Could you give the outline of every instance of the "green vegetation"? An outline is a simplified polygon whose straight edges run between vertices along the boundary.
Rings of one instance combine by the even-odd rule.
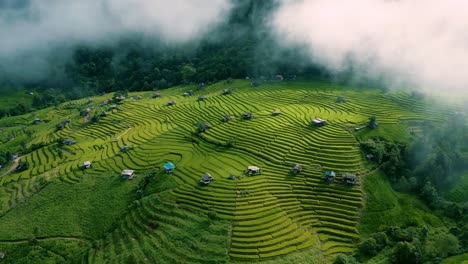
[[[398,226],[402,227],[415,226],[421,226],[429,225],[435,227],[443,226],[443,221],[433,214],[423,202],[413,195],[401,193],[393,190],[388,180],[383,173],[376,173],[371,175],[366,176],[364,183],[364,190],[366,194],[366,206],[362,211],[361,215],[360,230],[361,234],[366,237],[373,233],[375,233],[387,226]]]
[[[428,231],[433,241],[454,239],[437,236],[446,224],[413,195],[395,192],[382,173],[369,174],[379,163],[365,160],[363,151],[381,151],[379,159],[385,172],[402,168],[396,163],[401,152],[399,143],[382,141],[387,131],[378,132],[387,125],[406,127],[406,120],[443,121],[450,110],[434,105],[427,111],[423,102],[401,93],[391,94],[371,89],[355,89],[318,82],[286,82],[259,80],[255,87],[247,80],[235,80],[204,85],[183,85],[160,91],[161,98],[152,98],[153,92],[121,92],[67,102],[33,113],[1,119],[0,124],[17,133],[17,137],[0,146],[0,151],[18,154],[22,162],[30,164],[27,169],[2,176],[0,180],[1,215],[0,220],[0,249],[6,252],[6,262],[33,243],[42,247],[39,252],[55,251],[52,261],[74,261],[69,252],[79,253],[79,261],[93,263],[151,262],[174,263],[214,263],[250,261],[308,263],[332,262],[336,254],[349,254],[356,251],[362,237],[366,245],[358,247],[373,255],[388,251],[391,256],[395,246],[401,242],[401,251],[412,251],[413,241],[392,234],[389,225],[396,225],[405,237],[416,233],[419,240],[424,225],[442,229]],[[73,243],[68,250],[58,252],[43,243],[77,238],[85,249],[78,252]],[[357,174],[357,185],[344,185],[343,173]],[[323,170],[336,171],[335,182],[327,183],[323,178]],[[136,170],[132,180],[125,180],[119,175],[125,169]],[[204,173],[210,173],[215,180],[207,185],[198,183]],[[318,117],[327,120],[327,126],[313,127],[310,120]],[[173,162],[177,168],[171,173],[165,173],[161,166],[166,162]],[[261,173],[248,177],[247,166],[260,166]],[[121,102],[101,104],[115,95],[127,95]],[[380,124],[376,129],[366,128],[370,115]],[[290,171],[295,164],[301,164],[304,168],[297,176]],[[184,67],[185,79],[193,76],[194,70]],[[254,118],[247,120],[242,118],[243,112],[253,112]],[[360,136],[369,130],[381,139]],[[83,170],[81,163],[91,160],[92,168]],[[336,96],[344,96],[347,102],[337,103]],[[232,88],[232,94],[222,95],[225,88]],[[274,109],[282,110],[279,116],[271,116]],[[191,97],[182,95],[189,90],[195,91]],[[76,144],[63,144],[65,139],[74,140]],[[178,104],[167,106],[167,100],[175,100]],[[402,103],[411,104],[413,108],[401,108]],[[31,122],[35,116],[44,121],[37,123]],[[226,115],[232,116],[227,123],[221,119]],[[91,120],[105,110],[107,115]],[[461,237],[456,237],[461,246],[465,243]],[[206,96],[206,100],[198,101],[200,95]],[[366,199],[367,207],[360,213]],[[56,129],[62,121],[65,127]],[[31,260],[42,259],[31,255]],[[88,115],[81,114],[89,108]],[[433,246],[423,242],[423,247]]]
[[[442,260],[442,264],[464,264],[468,263],[468,253],[465,253],[465,254],[454,256],[448,258],[443,261]]]

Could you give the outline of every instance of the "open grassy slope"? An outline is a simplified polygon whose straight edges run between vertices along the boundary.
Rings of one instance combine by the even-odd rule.
[[[363,196],[360,182],[354,187],[343,186],[340,175],[347,172],[363,175],[371,168],[360,150],[353,128],[365,125],[369,116],[376,115],[383,136],[393,138],[408,136],[406,122],[444,119],[444,112],[425,107],[425,102],[417,100],[404,93],[386,94],[379,90],[365,89],[350,89],[315,82],[267,83],[253,88],[248,81],[237,80],[231,85],[217,83],[199,90],[195,87],[177,87],[162,91],[162,98],[151,99],[151,92],[134,93],[142,100],[127,99],[114,110],[102,107],[109,114],[96,123],[88,124],[89,117],[79,117],[79,110],[90,107],[93,114],[101,112],[100,103],[111,95],[97,97],[90,103],[85,99],[65,103],[53,109],[45,109],[32,114],[0,120],[0,126],[18,132],[18,137],[31,135],[27,146],[42,143],[46,145],[25,155],[21,159],[29,162],[30,168],[23,172],[6,175],[0,179],[1,225],[0,242],[27,239],[36,233],[36,237],[75,237],[91,242],[92,246],[82,258],[82,262],[99,263],[137,262],[162,263],[210,262],[265,260],[280,256],[285,261],[318,262],[329,259],[338,253],[352,252],[360,238],[358,225]],[[135,187],[145,171],[157,171],[142,200],[135,201]],[[335,170],[338,174],[336,183],[328,184],[322,180],[323,170]],[[172,161],[178,167],[171,176],[158,171],[165,161]],[[249,165],[260,166],[263,174],[250,177],[242,176]],[[136,170],[136,180],[122,181],[119,174],[124,169]],[[210,173],[216,179],[209,186],[202,186],[197,182],[204,173]],[[315,116],[328,120],[328,126],[316,128],[309,124]],[[197,135],[195,123],[199,120],[209,123],[211,128]],[[68,138],[78,141],[74,145],[59,147],[55,141],[60,138]],[[298,175],[290,175],[291,165],[301,163],[305,169]],[[64,130],[56,131],[55,125],[69,116],[71,121]],[[93,169],[82,171],[78,165],[87,160],[93,161]],[[356,135],[363,138],[378,132],[363,129]],[[241,116],[247,110],[254,114],[253,120],[243,120]],[[16,139],[4,143],[0,148],[12,148]],[[348,99],[346,103],[335,103],[338,94]],[[196,92],[192,97],[181,96],[190,88]],[[222,95],[223,89],[234,87],[231,95]],[[225,114],[233,116],[229,122],[221,122]],[[33,115],[42,119],[41,123],[33,125]],[[170,98],[178,102],[173,106],[165,106]],[[208,96],[206,101],[197,102],[198,95]],[[280,116],[271,116],[274,109],[282,110]],[[119,148],[127,144],[131,149],[123,153]],[[238,176],[235,180],[227,179],[230,174]],[[386,200],[388,208],[396,203]],[[206,215],[216,214],[214,221]]]
[[[361,215],[360,232],[363,237],[373,233],[382,231],[378,228],[388,226],[398,226],[402,227],[413,226],[422,226],[427,225],[435,227],[443,226],[443,222],[428,209],[426,205],[416,197],[411,195],[397,192],[393,190],[389,182],[381,172],[366,176],[364,183],[364,190],[366,194],[366,206],[362,211]]]

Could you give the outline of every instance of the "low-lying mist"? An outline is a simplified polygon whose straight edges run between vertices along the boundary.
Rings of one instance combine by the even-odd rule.
[[[382,78],[388,86],[415,87],[428,91],[448,94],[467,95],[468,79],[466,72],[468,65],[468,21],[466,14],[468,2],[461,0],[448,0],[444,1],[434,0],[358,0],[354,1],[334,0],[287,0],[279,2],[280,6],[272,16],[271,26],[282,46],[297,46],[308,50],[307,59],[322,65],[332,72],[338,73],[352,69],[354,74],[364,78]]]
[[[100,45],[111,44],[121,38],[136,34],[159,41],[170,43],[186,43],[190,41],[199,40],[210,30],[217,25],[223,22],[232,5],[229,0],[174,0],[170,1],[154,0],[81,0],[77,1],[67,0],[2,0],[0,4],[0,70],[4,74],[3,78],[18,77],[25,79],[35,79],[45,74],[49,74],[50,61],[69,57],[70,47],[83,44],[90,45]]]

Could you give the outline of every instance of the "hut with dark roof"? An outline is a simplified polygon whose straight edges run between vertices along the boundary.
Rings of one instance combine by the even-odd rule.
[[[297,174],[298,174],[302,171],[303,167],[301,165],[297,164],[295,164],[292,169],[292,173]]]
[[[339,103],[345,103],[346,101],[346,100],[343,96],[339,96],[336,98],[336,102]]]
[[[206,173],[201,177],[200,182],[201,183],[207,185],[213,181],[214,181],[214,177],[213,177],[208,173]]]
[[[349,174],[347,173],[343,175],[343,181],[348,185],[352,185],[356,184],[357,180],[357,176],[354,174]]]
[[[224,122],[228,122],[231,118],[231,116],[229,115],[225,115],[222,120]]]
[[[333,171],[325,171],[324,173],[324,177],[325,181],[329,183],[333,182],[336,176],[336,173]]]
[[[318,127],[325,126],[327,124],[326,120],[324,120],[320,118],[316,118],[311,121],[311,122],[314,126]]]
[[[251,119],[253,118],[253,114],[250,112],[245,112],[242,114],[242,118],[245,119]]]

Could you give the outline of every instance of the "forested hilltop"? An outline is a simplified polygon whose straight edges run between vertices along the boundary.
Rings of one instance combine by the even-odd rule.
[[[24,79],[12,79],[0,70],[0,86],[8,89],[15,88],[31,94],[32,102],[19,103],[15,106],[0,107],[0,116],[21,114],[61,103],[66,100],[82,98],[88,96],[115,91],[144,91],[168,88],[178,84],[203,83],[210,83],[231,78],[273,79],[278,73],[286,78],[306,77],[321,78],[327,74],[318,67],[306,62],[301,63],[301,51],[289,48],[281,48],[275,43],[264,22],[274,7],[273,1],[238,1],[226,22],[212,29],[209,33],[190,43],[178,44],[147,37],[141,34],[131,35],[111,43],[87,45],[83,44],[72,47],[72,54],[64,59],[57,59],[53,56],[60,57],[60,51],[50,57],[48,73],[38,80],[30,81],[26,75]]]

